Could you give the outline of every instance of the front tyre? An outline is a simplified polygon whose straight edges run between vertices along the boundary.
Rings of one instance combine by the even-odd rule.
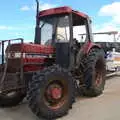
[[[70,73],[66,70],[60,67],[55,65],[56,66],[52,66],[41,71],[36,73],[33,77],[32,82],[30,82],[30,84],[28,94],[28,100],[29,106],[34,114],[36,114],[39,118],[42,117],[49,119],[54,119],[58,117],[60,117],[66,114],[70,108],[71,108],[75,98],[75,87],[73,79]]]
[[[105,82],[106,68],[105,55],[103,50],[99,48],[92,48],[86,57],[84,61],[84,68],[83,77],[85,85],[86,86],[84,90],[83,89],[83,93],[85,96],[89,96],[94,97],[99,95],[102,94],[103,90],[104,90]]]

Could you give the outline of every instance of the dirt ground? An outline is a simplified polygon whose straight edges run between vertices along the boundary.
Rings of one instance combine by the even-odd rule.
[[[69,111],[69,114],[63,117],[58,119],[59,120],[120,120],[120,77],[115,77],[108,80],[107,80],[104,93],[100,96],[95,98],[87,98],[81,97],[77,98],[76,102],[77,103],[73,104],[73,108]],[[35,116],[34,116],[27,106],[27,100],[20,105],[19,106],[7,109],[0,109],[0,120],[40,120]],[[41,120],[43,120],[42,118]]]

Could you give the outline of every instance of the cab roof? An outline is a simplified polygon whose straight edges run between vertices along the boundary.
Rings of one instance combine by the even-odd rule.
[[[84,18],[88,18],[88,15],[85,14],[81,12],[73,10],[73,9],[67,6],[62,7],[55,8],[44,10],[39,12],[39,17],[49,16],[53,15],[57,15],[62,14],[72,13]]]

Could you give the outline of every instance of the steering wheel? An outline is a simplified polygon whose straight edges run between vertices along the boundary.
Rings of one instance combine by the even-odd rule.
[[[63,35],[59,34],[55,35],[58,36],[62,38],[63,39],[57,39],[57,42],[64,41],[65,41],[65,37]],[[45,43],[45,45],[50,45],[52,40],[47,40]],[[56,36],[56,38],[57,38],[57,37]]]
[[[56,37],[57,39],[57,36],[61,37],[63,39],[58,39],[58,41],[62,40],[63,41],[64,40],[65,42],[65,37],[63,35],[59,34],[57,34]]]

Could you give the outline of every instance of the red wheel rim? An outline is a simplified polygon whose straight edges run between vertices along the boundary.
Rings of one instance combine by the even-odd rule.
[[[98,73],[96,73],[96,77],[95,84],[97,86],[101,85],[102,81],[102,74]]]
[[[67,87],[65,83],[65,82],[57,80],[50,82],[45,91],[44,98],[45,103],[49,108],[54,109],[54,110],[59,108],[65,103],[67,95],[68,89],[67,91]]]
[[[102,83],[103,79],[103,74],[105,73],[102,73],[106,71],[104,71],[105,67],[104,62],[102,59],[100,59],[96,62],[95,71],[95,86],[99,87]]]

